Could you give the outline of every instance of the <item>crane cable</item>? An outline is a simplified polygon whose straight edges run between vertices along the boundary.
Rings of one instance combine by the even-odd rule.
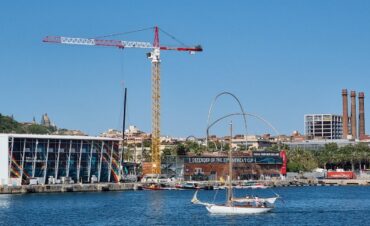
[[[110,37],[114,36],[125,35],[133,33],[135,33],[148,30],[153,29],[155,28],[153,27],[147,27],[149,28],[144,28],[136,30],[134,30],[126,32],[114,33],[106,35],[100,36],[95,37],[95,39],[102,38]]]
[[[115,36],[126,35],[139,32],[150,30],[156,28],[154,27],[146,27],[148,28],[144,28],[130,31],[124,32],[114,33],[106,35],[101,36],[97,36],[93,38],[95,39],[99,39],[102,38],[111,37]],[[161,28],[158,27],[159,30],[164,34],[181,45],[185,47],[189,47],[190,46],[186,44],[177,38],[173,35],[168,32],[167,32]]]
[[[190,46],[188,45],[187,45],[183,42],[178,39],[174,36],[160,28],[159,29],[159,30],[169,37],[183,46],[188,47]]]

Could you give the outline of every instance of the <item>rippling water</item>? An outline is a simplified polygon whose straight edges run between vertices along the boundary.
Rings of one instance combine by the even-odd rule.
[[[291,187],[289,188],[277,188],[273,190],[283,197],[284,202],[278,202],[274,211],[263,215],[239,216],[221,216],[209,214],[204,207],[189,204],[194,191],[136,191],[88,193],[40,194],[10,195],[0,195],[0,225],[7,225],[370,225],[370,187]],[[197,195],[200,200],[208,202],[222,202],[225,198],[225,191],[202,191]],[[256,195],[265,196],[273,195],[271,189],[252,191]],[[236,190],[237,195],[246,195],[249,190]]]

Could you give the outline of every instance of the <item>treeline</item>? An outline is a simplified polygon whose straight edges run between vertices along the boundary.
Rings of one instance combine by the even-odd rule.
[[[330,169],[342,168],[346,170],[360,170],[369,167],[370,150],[369,146],[365,143],[359,143],[352,145],[347,145],[342,147],[338,147],[339,146],[335,143],[326,144],[324,148],[320,150],[312,150],[308,149],[298,148],[287,150],[288,166],[288,172],[300,172],[311,171],[316,168],[321,167],[319,168]]]
[[[0,114],[0,133],[14,133],[27,134],[25,133],[32,134],[50,134],[55,131],[56,131],[56,127],[47,127],[42,125],[36,124],[28,124],[20,123],[15,120],[11,117]]]

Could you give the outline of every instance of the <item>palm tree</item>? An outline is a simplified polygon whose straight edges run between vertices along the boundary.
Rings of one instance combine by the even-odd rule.
[[[317,161],[317,160],[314,155],[313,151],[309,150],[305,150],[301,148],[297,148],[295,149],[291,149],[287,151],[287,157],[289,162],[289,166],[295,171],[310,171],[317,167],[318,166]]]
[[[323,150],[322,151],[321,160],[326,163],[324,163],[324,167],[326,170],[326,165],[330,163],[331,164],[337,163],[336,162],[338,158],[337,156],[338,152],[338,145],[335,143],[327,143],[329,144],[325,144],[325,146]]]
[[[342,167],[340,168],[344,168],[347,162],[349,162],[351,154],[351,149],[350,147],[348,148],[339,148],[336,155],[337,155],[336,158],[336,164],[340,166]]]
[[[323,150],[316,150],[315,152],[314,150],[314,155],[317,161],[319,166],[325,169],[327,168],[327,164],[329,163],[330,157],[330,156],[327,151]]]
[[[355,149],[355,159],[358,163],[359,165],[359,169],[360,171],[362,167],[361,165],[363,160],[365,160],[368,152],[369,152],[369,148],[366,144],[362,143],[357,143],[359,144],[356,144],[354,149]]]

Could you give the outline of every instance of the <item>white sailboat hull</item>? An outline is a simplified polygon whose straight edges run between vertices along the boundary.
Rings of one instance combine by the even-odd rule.
[[[206,208],[210,213],[215,214],[259,214],[268,212],[272,210],[274,208],[266,207],[249,207],[231,206],[211,205],[207,205]]]
[[[273,206],[269,207],[263,206],[265,207],[259,206],[234,206],[218,205],[209,203],[201,202],[197,197],[198,189],[194,194],[194,195],[191,201],[194,204],[201,205],[205,206],[208,211],[212,214],[260,214],[268,212],[272,210]],[[270,198],[264,200],[273,204],[277,198],[278,197],[273,197],[275,198]],[[248,199],[244,198],[246,199],[240,199],[241,201],[250,202],[256,202],[256,199]]]

